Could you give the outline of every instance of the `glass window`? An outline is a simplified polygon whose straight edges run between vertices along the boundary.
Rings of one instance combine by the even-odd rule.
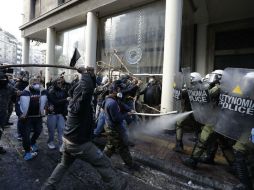
[[[101,30],[100,38],[101,38],[99,46],[100,52],[101,50],[99,60],[116,65],[116,66],[120,66],[116,58],[112,55],[115,49],[117,53],[127,67],[131,73],[135,74],[146,73],[162,73],[163,58],[164,44],[165,10],[165,6],[164,2],[157,2],[145,6],[119,15],[108,18],[102,19],[100,24]]]
[[[81,58],[77,61],[76,66],[79,66],[84,65],[85,45],[85,26],[81,26],[81,27],[62,32],[57,34],[57,40],[55,50],[55,64],[60,65],[65,65],[69,66],[71,58],[72,58],[75,48],[77,48],[81,56]],[[72,80],[72,75],[76,72],[72,70],[58,69],[52,69],[51,71],[53,76],[56,77],[62,73],[65,72],[66,79],[68,80]]]

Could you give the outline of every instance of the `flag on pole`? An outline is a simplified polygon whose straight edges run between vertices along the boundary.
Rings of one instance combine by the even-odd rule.
[[[77,48],[75,48],[73,55],[70,62],[70,67],[74,67],[79,58],[81,57],[79,52]]]

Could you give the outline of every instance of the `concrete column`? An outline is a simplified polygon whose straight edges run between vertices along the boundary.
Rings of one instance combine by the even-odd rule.
[[[29,5],[29,21],[31,21],[35,16],[35,1],[34,0],[30,0],[29,3],[28,7]]]
[[[22,49],[22,64],[29,64],[29,54],[30,46],[30,42],[29,38],[23,38]]]
[[[56,34],[55,30],[52,28],[47,28],[47,37],[46,44],[47,42],[46,57],[46,64],[54,64],[55,62],[55,48]],[[49,74],[50,74],[49,69],[51,68],[46,68],[45,71],[45,83],[47,83],[48,82],[50,77]]]
[[[198,24],[197,27],[197,35],[196,52],[196,71],[200,73],[204,77],[207,71],[206,55],[207,45],[207,24]]]
[[[165,29],[164,52],[163,73],[162,88],[161,107],[161,111],[164,112],[172,111],[173,109],[173,84],[174,74],[178,69],[179,68],[180,52],[181,32],[182,18],[183,0],[167,0],[166,3]]]
[[[96,67],[96,58],[97,40],[97,34],[98,20],[96,16],[93,12],[88,12],[87,15],[87,24],[86,28],[85,45],[85,66]]]

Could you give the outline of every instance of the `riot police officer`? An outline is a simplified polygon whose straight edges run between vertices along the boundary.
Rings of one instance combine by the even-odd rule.
[[[175,75],[174,92],[174,104],[177,110],[177,111],[181,112],[192,111],[191,106],[186,87],[183,82],[183,79],[180,73],[179,73]],[[174,148],[172,149],[176,152],[178,152],[182,153],[183,151],[183,140],[182,142],[183,136],[183,127],[187,125],[192,127],[195,128],[195,131],[197,135],[201,124],[196,121],[193,116],[193,113],[186,118],[182,120],[177,121],[176,124],[176,144]],[[192,83],[197,82],[201,82],[202,78],[200,74],[196,72],[192,72],[194,73],[191,73],[191,79]]]
[[[253,106],[254,98],[254,69],[231,68],[227,68],[224,72],[221,84],[221,91],[219,104],[220,108],[219,112],[220,116],[215,126],[215,131],[219,133],[232,139],[236,140],[236,142],[233,146],[234,153],[233,168],[235,172],[241,183],[241,184],[235,187],[235,189],[244,189],[249,190],[253,189],[253,185],[250,176],[247,166],[246,160],[251,148],[253,151],[253,145],[249,139],[251,132],[253,128],[254,118],[254,110]]]
[[[218,108],[217,106],[220,93],[219,83],[222,76],[214,76],[217,75],[221,75],[221,73],[214,72],[214,75],[209,75],[208,81],[210,81],[208,85],[207,84],[203,84],[193,88],[194,90],[189,92],[189,97],[194,100],[198,99],[199,101],[195,101],[191,102],[192,104],[192,108],[194,112],[194,117],[201,122],[204,126],[202,130],[198,141],[195,145],[192,152],[191,156],[182,163],[187,166],[196,169],[197,165],[200,160],[201,155],[208,149],[208,145],[212,144],[216,141],[218,141],[224,155],[230,165],[232,165],[234,158],[233,151],[231,146],[228,140],[224,136],[220,135],[214,131],[214,124],[216,123]],[[198,91],[198,93],[195,93],[196,88]],[[209,113],[209,116],[206,114]]]

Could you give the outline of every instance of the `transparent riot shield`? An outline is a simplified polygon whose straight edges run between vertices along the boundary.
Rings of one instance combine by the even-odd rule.
[[[225,136],[235,140],[238,140],[244,143],[248,141],[251,134],[251,129],[254,128],[254,69],[228,68],[224,70],[221,82],[221,91],[219,99],[219,108],[220,106],[217,122],[215,126],[215,131]]]
[[[183,74],[181,72],[177,72],[176,74],[175,72],[174,81],[173,88],[174,92],[173,97],[173,110],[175,110],[179,112],[180,113],[181,113],[185,110],[183,110],[183,105],[182,105],[183,103],[182,90],[184,86],[183,79]]]
[[[188,94],[192,109],[195,120],[202,124],[206,124],[213,125],[216,123],[217,115],[218,108],[216,98],[219,98],[217,97],[211,98],[210,93],[210,87],[207,83],[203,82],[191,82],[190,79],[190,69],[186,68],[183,69],[184,79],[185,83],[186,83]]]

